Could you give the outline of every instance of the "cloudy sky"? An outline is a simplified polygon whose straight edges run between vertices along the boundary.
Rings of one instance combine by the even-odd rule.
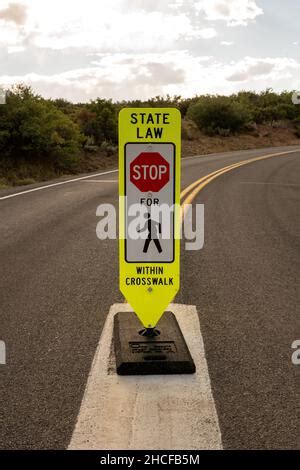
[[[228,94],[243,89],[259,90],[271,87],[276,90],[289,89],[300,89],[300,0],[83,0],[0,0],[0,84],[5,86],[18,82],[26,82],[45,97],[62,97],[74,101],[86,101],[97,96],[116,100],[146,98],[157,95],[178,94],[185,96],[206,93]]]

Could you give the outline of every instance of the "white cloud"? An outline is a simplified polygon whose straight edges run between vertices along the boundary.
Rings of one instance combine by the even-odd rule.
[[[53,75],[40,75],[31,73],[24,76],[0,76],[0,83],[7,86],[14,83],[23,82],[30,84],[36,91],[46,97],[62,97],[74,101],[84,101],[98,97],[112,98],[116,100],[129,99],[145,99],[156,95],[175,94],[179,93],[186,97],[202,89],[206,92],[210,92],[213,76],[217,77],[220,72],[215,71],[216,66],[211,63],[212,59],[207,56],[195,58],[186,51],[177,50],[163,53],[133,54],[100,54],[90,67]]]
[[[258,16],[263,14],[263,10],[257,4],[255,0],[201,0],[195,5],[199,12],[203,12],[207,20],[224,20],[229,26],[246,25],[250,20],[254,20]]]
[[[63,97],[72,101],[86,101],[96,97],[111,98],[115,100],[132,99],[146,99],[155,95],[178,94],[186,97],[204,93],[220,93],[229,94],[245,88],[256,89],[265,89],[271,82],[274,89],[281,78],[293,76],[293,80],[299,76],[300,63],[292,59],[286,58],[254,58],[248,57],[238,62],[233,62],[229,64],[215,60],[210,56],[198,57],[193,56],[187,51],[178,50],[161,53],[133,54],[100,54],[93,62],[92,66],[58,74],[48,75],[29,74],[22,76],[0,76],[0,83],[4,86],[19,82],[24,82],[30,84],[39,93],[46,97]]]
[[[13,54],[22,52],[26,49],[25,48],[24,46],[9,46],[7,49],[8,54]]]
[[[59,50],[67,48],[86,48],[105,51],[156,51],[169,50],[178,40],[196,38],[210,39],[218,34],[214,28],[203,25],[195,24],[190,9],[170,8],[170,2],[163,2],[160,9],[161,2],[146,2],[126,0],[85,0],[84,2],[67,0],[23,0],[23,5],[19,4],[14,7],[9,4],[2,14],[7,18],[14,18],[14,22],[6,20],[5,29],[0,32],[0,45],[12,46],[24,43],[31,44],[41,48],[48,48]],[[181,6],[178,1],[174,6]]]
[[[0,22],[5,22],[12,23],[16,25],[22,25],[25,23],[27,16],[27,10],[26,5],[25,5],[21,3],[6,3],[6,5],[0,9]]]
[[[102,54],[93,62],[91,67],[73,70],[65,73],[50,75],[40,75],[33,73],[22,76],[0,76],[0,83],[7,86],[20,82],[28,83],[38,92],[47,97],[62,97],[74,101],[89,100],[98,96],[120,100],[128,98],[144,98],[164,93],[173,93],[177,87],[184,83],[186,78],[185,63],[187,59],[185,52],[177,51],[172,51],[162,54]],[[201,60],[210,60],[207,56]]]
[[[199,31],[195,33],[195,36],[197,36],[204,39],[210,39],[216,36],[217,34],[216,30],[214,28],[208,27],[209,28],[204,28],[199,30]]]
[[[150,97],[159,94],[180,94],[184,96],[205,93],[231,93],[243,88],[262,89],[270,85],[275,88],[280,83],[287,88],[300,78],[299,63],[292,58],[248,57],[237,58],[234,54],[244,54],[239,46],[243,41],[241,29],[235,30],[234,43],[224,31],[224,25],[246,25],[264,13],[258,5],[259,0],[138,0],[88,0],[82,1],[60,0],[0,0],[0,52],[4,58],[1,69],[0,84],[10,84],[23,81],[31,84],[36,91],[47,97],[64,97],[73,101],[85,101],[98,96],[118,100]],[[219,41],[210,41],[218,35],[218,26],[221,30]],[[226,52],[233,55],[227,61],[223,58]],[[11,75],[5,72],[5,63],[10,67]],[[212,46],[216,57],[209,56]],[[233,45],[237,46],[227,51],[223,49]],[[22,73],[23,67],[32,73]],[[19,6],[12,8],[13,3]]]
[[[268,77],[271,80],[276,80],[284,78],[288,78],[292,76],[292,72],[300,68],[300,63],[294,59],[288,58],[265,58],[261,59],[249,57],[246,58],[230,67],[230,72],[227,76],[227,81],[240,82],[255,80]]]

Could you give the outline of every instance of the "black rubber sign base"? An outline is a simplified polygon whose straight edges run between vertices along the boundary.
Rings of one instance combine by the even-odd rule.
[[[158,324],[152,335],[145,335],[146,331],[142,329],[140,321],[133,312],[118,312],[114,318],[114,341],[117,373],[120,375],[140,375],[163,374],[190,374],[195,373],[196,368],[174,314],[170,312],[165,312]]]

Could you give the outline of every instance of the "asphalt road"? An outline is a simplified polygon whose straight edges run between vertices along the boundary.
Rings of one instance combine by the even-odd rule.
[[[300,448],[299,390],[300,368],[291,363],[291,343],[300,337],[299,306],[300,302],[299,273],[300,151],[293,154],[261,161],[238,168],[217,178],[201,191],[196,201],[205,204],[205,245],[201,251],[182,251],[182,287],[176,301],[196,305],[199,313],[211,381],[225,448]],[[0,192],[0,260],[0,340],[5,341],[7,349],[7,365],[0,365],[0,449],[66,448],[70,440],[101,331],[110,306],[123,300],[118,288],[118,246],[115,240],[101,241],[96,238],[97,205],[108,202],[117,205],[118,173],[114,172],[1,200],[3,196],[25,190],[21,188]],[[204,175],[224,166],[253,157],[290,148],[282,148],[228,153],[184,159],[182,165],[182,188]]]

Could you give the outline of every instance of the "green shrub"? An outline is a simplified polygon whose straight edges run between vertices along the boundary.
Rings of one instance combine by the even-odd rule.
[[[101,145],[102,142],[107,141],[113,143],[117,143],[118,137],[118,127],[117,110],[115,105],[110,100],[98,99],[93,101],[88,105],[88,109],[90,113],[88,122],[84,130],[86,136],[93,137],[96,145]]]
[[[8,187],[9,187],[9,183],[7,179],[3,177],[0,177],[0,189],[4,189]]]
[[[251,114],[246,106],[236,101],[232,101],[229,97],[213,96],[204,96],[196,103],[191,105],[188,110],[187,116],[195,122],[200,129],[209,134],[218,134],[221,129],[226,131],[227,135],[231,132],[238,132],[244,129],[247,124],[251,121]]]
[[[7,98],[6,105],[0,107],[0,150],[3,158],[7,158],[14,161],[27,160],[38,160],[43,162],[51,163],[63,168],[72,166],[76,159],[82,143],[82,136],[76,123],[75,123],[52,103],[37,96],[32,93],[31,89],[25,86],[18,86],[7,94]]]

